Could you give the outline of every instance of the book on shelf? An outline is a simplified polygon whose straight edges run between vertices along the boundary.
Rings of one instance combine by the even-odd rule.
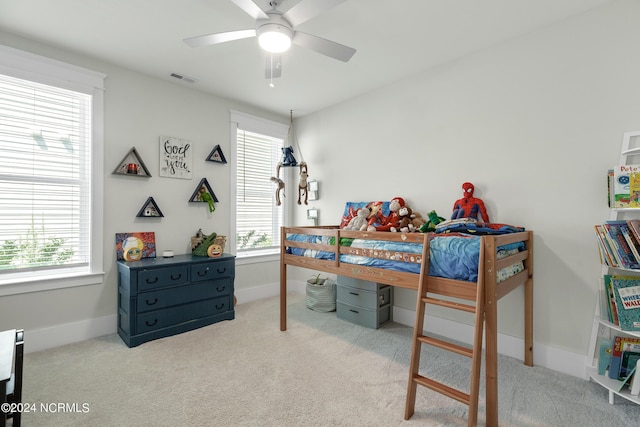
[[[609,234],[613,246],[617,252],[619,261],[621,267],[629,269],[636,269],[640,268],[640,265],[636,259],[633,252],[630,248],[622,228],[627,228],[627,224],[626,220],[618,220],[616,221],[607,221],[604,225]]]
[[[640,277],[632,278],[624,278],[613,276],[610,281],[614,291],[615,299],[615,305],[618,319],[618,323],[621,329],[625,331],[640,331]]]
[[[623,351],[621,361],[620,369],[619,378],[624,378],[631,374],[631,370],[635,368],[638,360],[640,360],[640,352],[632,351]]]
[[[615,294],[611,280],[613,276],[611,275],[604,275],[603,278],[604,286],[608,301],[608,315],[609,321],[615,325],[619,325],[618,321],[616,305]]]
[[[629,230],[638,242],[640,242],[640,219],[628,219],[627,223]]]
[[[617,267],[621,265],[617,255],[617,251],[611,246],[612,244],[611,239],[604,225],[599,224],[594,226],[597,238],[598,238],[599,247],[604,254],[605,262],[608,265],[612,267]]]
[[[600,337],[598,341],[598,362],[597,371],[599,375],[605,375],[606,371],[609,369],[613,347],[614,340],[609,338],[604,337]]]
[[[619,379],[620,381],[619,385],[618,386],[617,392],[621,392],[625,385],[628,383],[630,384],[630,380],[634,375],[636,368],[637,367],[633,366],[629,373]]]
[[[622,355],[623,351],[629,351],[640,352],[640,338],[624,336],[614,336],[614,342],[610,360],[608,376],[612,379],[619,380],[623,379],[625,377],[619,378],[622,361]]]
[[[613,196],[614,208],[623,208],[630,207],[630,174],[633,173],[640,172],[640,165],[618,165],[613,168]]]
[[[614,179],[614,170],[610,168],[607,172],[607,183],[608,203],[608,207],[611,208],[615,207],[615,197],[613,181]]]
[[[640,264],[640,241],[638,241],[635,235],[631,231],[628,222],[624,222],[626,223],[620,228],[633,254],[636,261]]]
[[[640,207],[640,171],[629,172],[629,188],[630,196],[629,207],[637,208]]]

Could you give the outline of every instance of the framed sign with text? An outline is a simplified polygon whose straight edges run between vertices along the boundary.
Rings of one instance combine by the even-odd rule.
[[[172,137],[160,136],[160,161],[159,176],[164,177],[190,179],[192,178],[192,145],[191,141]]]

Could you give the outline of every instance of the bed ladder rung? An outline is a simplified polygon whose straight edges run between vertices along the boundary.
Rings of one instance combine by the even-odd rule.
[[[446,385],[442,383],[420,375],[416,375],[412,380],[418,384],[433,390],[439,393],[447,396],[468,405],[470,402],[470,395],[464,392]]]
[[[444,300],[428,297],[422,298],[423,303],[431,304],[445,307],[457,310],[460,310],[472,313],[475,313],[476,309],[475,305],[470,305],[458,303],[453,301]]]
[[[469,357],[473,357],[473,349],[455,344],[442,340],[428,336],[424,335],[418,337],[419,341],[425,344],[427,344],[449,351],[462,355]]]

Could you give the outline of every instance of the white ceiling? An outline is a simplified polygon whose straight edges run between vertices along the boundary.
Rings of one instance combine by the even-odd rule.
[[[183,38],[232,30],[254,28],[254,19],[228,0],[0,0],[0,29],[5,31],[96,58],[153,76],[231,99],[236,99],[279,114],[288,115],[289,110],[300,116],[319,110],[414,74],[562,20],[614,0],[348,0],[300,25],[297,29],[355,48],[356,53],[347,64],[294,45],[284,54],[282,75],[271,89],[264,76],[265,56],[253,38],[193,49],[183,42]],[[193,85],[168,76],[173,72],[198,80]],[[285,11],[298,2],[311,0],[280,0],[280,10]],[[269,9],[269,0],[254,0],[264,10]]]

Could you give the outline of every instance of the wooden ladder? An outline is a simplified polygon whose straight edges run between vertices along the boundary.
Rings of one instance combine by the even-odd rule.
[[[416,317],[414,329],[405,412],[405,420],[410,419],[414,413],[417,388],[418,384],[468,405],[468,426],[475,426],[477,422],[483,334],[485,310],[484,279],[483,275],[479,275],[478,282],[476,288],[475,305],[466,304],[429,297],[428,281],[429,267],[428,257],[429,251],[428,239],[425,240],[423,255],[423,268],[420,276],[416,309]],[[451,387],[420,374],[421,344],[427,344],[471,358],[471,373],[469,393]],[[427,304],[435,305],[457,310],[474,313],[474,332],[473,347],[469,348],[444,341],[424,334],[424,317]],[[484,248],[481,244],[480,251],[480,265],[484,264]]]

